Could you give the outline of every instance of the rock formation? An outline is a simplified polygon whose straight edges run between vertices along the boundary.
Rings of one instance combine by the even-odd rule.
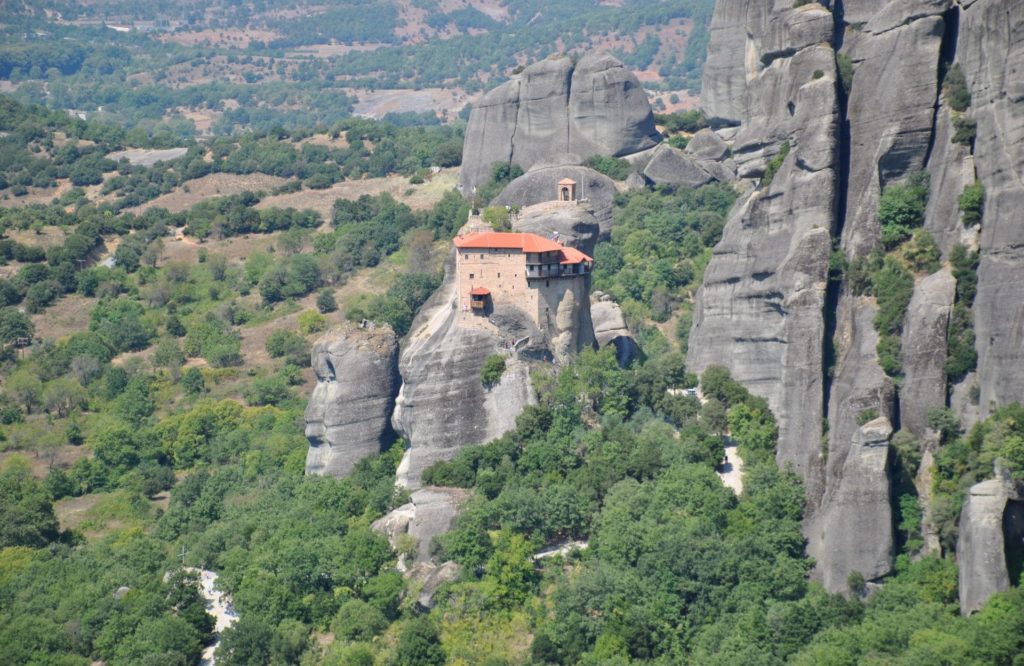
[[[902,427],[920,439],[926,436],[928,411],[933,408],[943,408],[946,400],[945,363],[947,352],[947,329],[955,295],[956,281],[948,269],[943,269],[921,280],[915,289],[906,315],[901,350],[904,378],[900,388],[900,410]]]
[[[790,463],[804,477],[810,492],[820,494],[821,465],[819,456],[823,407],[823,339],[827,270],[836,197],[838,142],[834,51],[826,44],[831,32],[822,32],[817,39],[774,57],[766,67],[761,59],[735,58],[737,45],[716,43],[716,38],[744,42],[744,33],[765,34],[770,23],[781,32],[812,20],[816,26],[831,25],[831,13],[816,4],[779,12],[768,23],[760,3],[724,0],[717,3],[712,24],[712,40],[705,77],[705,108],[710,117],[743,123],[733,141],[732,154],[742,177],[758,177],[786,141],[790,149],[770,184],[749,192],[737,202],[708,266],[698,296],[688,354],[688,368],[699,373],[710,365],[724,365],[752,391],[767,399],[780,424],[779,464]]]
[[[551,201],[556,192],[556,184],[565,177],[576,181],[579,199],[585,199],[585,208],[596,220],[601,238],[608,238],[611,229],[613,200],[617,190],[611,178],[586,167],[574,165],[572,156],[560,156],[552,161],[533,167],[530,171],[511,182],[494,200],[493,204],[526,207]],[[592,255],[593,245],[579,245],[584,252]],[[516,230],[536,231],[519,223]],[[570,213],[554,213],[554,215],[565,215]],[[573,209],[564,207],[563,212]],[[596,242],[596,234],[592,242]]]
[[[997,472],[996,477],[976,484],[970,488],[960,516],[957,555],[960,570],[959,583],[960,611],[966,615],[979,610],[991,595],[1008,589],[1011,584],[1010,571],[1012,563],[1019,576],[1024,548],[1024,503],[1020,500],[1010,480]]]
[[[398,373],[398,343],[395,334],[386,326],[367,329],[347,325],[326,333],[312,346],[311,361],[317,381],[305,412],[306,435],[310,443],[306,461],[306,473],[339,477],[346,476],[360,459],[377,454],[393,437],[390,418],[400,380]]]
[[[703,107],[717,132],[695,136],[686,152],[693,157],[731,163],[746,192],[737,203],[705,273],[690,339],[688,366],[698,373],[710,364],[726,365],[747,388],[768,400],[780,425],[778,461],[792,464],[804,480],[808,498],[805,529],[817,564],[815,574],[832,591],[844,590],[847,573],[856,570],[869,579],[888,574],[893,540],[888,520],[865,525],[854,497],[889,498],[890,477],[880,454],[865,458],[864,416],[875,415],[916,436],[928,460],[936,437],[926,427],[929,408],[951,405],[967,426],[999,404],[1024,400],[1024,350],[1019,333],[1024,324],[1024,232],[1014,216],[1024,207],[1024,97],[1017,74],[1024,66],[1024,15],[1008,0],[866,0],[801,5],[719,0],[715,7],[702,94]],[[883,189],[924,169],[932,182],[924,223],[946,258],[957,243],[979,248],[981,259],[974,310],[979,368],[955,387],[947,387],[944,366],[947,353],[946,333],[957,285],[949,269],[918,275],[900,340],[904,376],[899,389],[878,363],[875,298],[854,294],[845,280],[826,285],[828,254],[836,246],[850,263],[882,249],[878,208]],[[942,77],[954,61],[964,70],[972,100],[966,116],[978,122],[975,144],[951,142],[958,117],[942,94]],[[977,178],[985,188],[985,210],[980,232],[964,228],[958,207],[959,193]],[[836,53],[852,66],[852,78],[837,86]],[[852,525],[850,538],[831,536],[829,526]],[[824,453],[821,425],[826,414],[828,427]],[[770,184],[762,178],[770,162],[774,172]],[[976,384],[981,399],[969,399]]]
[[[1020,335],[1024,322],[1024,227],[1019,220],[1024,204],[1024,82],[1020,74],[1024,69],[1024,12],[1011,0],[978,0],[961,2],[957,56],[966,77],[971,96],[970,116],[978,123],[973,153],[977,174],[985,189],[985,210],[980,239],[981,260],[978,272],[978,291],[974,306],[978,359],[979,406],[987,412],[990,406],[1024,400],[1024,349]]]
[[[612,344],[615,348],[617,361],[621,367],[627,367],[639,354],[639,348],[628,328],[619,305],[613,301],[606,295],[602,296],[595,292],[596,302],[591,304],[591,316],[597,345],[601,348]]]
[[[458,326],[459,311],[454,307],[454,282],[449,271],[442,286],[420,311],[406,340],[399,362],[402,384],[392,418],[393,427],[411,445],[399,479],[402,484],[414,489],[419,487],[422,471],[437,461],[451,459],[462,447],[485,443],[512,428],[520,411],[534,400],[526,363],[511,356],[507,361],[507,368],[499,383],[488,391],[481,383],[480,372],[486,357],[501,352],[501,337],[482,329]]]
[[[890,436],[893,428],[887,418],[880,417],[861,426],[854,435],[844,459],[838,463],[842,470],[828,490],[827,501],[815,524],[813,537],[808,546],[809,553],[818,563],[818,571],[824,585],[828,590],[845,591],[850,573],[859,572],[868,582],[890,572],[893,555],[893,540],[891,526],[891,508],[888,483],[876,483],[877,478],[887,479]]]
[[[553,57],[529,66],[515,77],[486,94],[472,109],[467,129],[459,185],[460,191],[467,196],[489,179],[494,162],[520,165],[524,171],[554,155],[573,154],[582,160],[594,155],[626,155],[652,147],[660,140],[646,95],[637,78],[612,56],[591,53],[575,63],[568,57]]]

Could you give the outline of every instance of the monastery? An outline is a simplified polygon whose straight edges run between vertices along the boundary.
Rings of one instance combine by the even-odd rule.
[[[589,276],[593,267],[593,259],[581,251],[560,243],[555,232],[549,239],[534,233],[488,231],[472,231],[455,238],[458,306],[464,316],[487,317],[497,307],[512,306],[526,314],[542,332],[554,329],[552,317],[568,291],[577,299],[585,298],[589,290]],[[557,202],[574,205],[576,201],[575,183],[569,178],[558,183]]]

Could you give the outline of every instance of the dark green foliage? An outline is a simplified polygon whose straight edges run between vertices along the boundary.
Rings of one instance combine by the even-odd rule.
[[[879,222],[881,226],[881,237],[883,245],[888,251],[894,249],[910,236],[913,229],[921,226],[924,221],[925,208],[928,200],[928,173],[918,172],[910,175],[905,183],[887,185],[883,191],[879,205]]]
[[[708,251],[720,238],[728,211],[737,195],[730,187],[713,185],[696,189],[639,191],[617,196],[615,202],[615,224],[610,243],[599,243],[595,251],[594,288],[609,293],[622,305],[628,324],[641,341],[642,348],[647,316],[663,322],[681,304],[685,309],[689,294],[699,286]]]
[[[971,98],[966,79],[958,62],[950,67],[943,81],[943,93],[946,103],[954,110],[960,112],[965,112],[971,103]]]
[[[403,626],[399,635],[395,656],[395,666],[442,666],[445,662],[445,655],[437,629],[429,618],[420,617],[411,620]]]
[[[964,116],[956,116],[953,118],[954,132],[951,141],[958,144],[969,146],[973,145],[975,139],[977,130],[977,123],[974,119]]]
[[[275,331],[268,336],[266,343],[267,353],[273,358],[284,358],[286,362],[301,366],[307,365],[309,361],[309,345],[303,337],[291,330],[283,329]]]
[[[505,370],[506,366],[505,357],[499,354],[492,354],[486,358],[481,371],[481,382],[485,388],[491,388],[499,382]]]
[[[981,223],[984,211],[985,191],[983,186],[979,180],[973,184],[965,187],[958,200],[963,222],[966,227],[970,228]]]
[[[604,156],[594,156],[587,159],[584,164],[588,167],[597,171],[615,180],[622,181],[626,179],[632,170],[632,166],[627,160],[619,158]]]
[[[496,162],[492,166],[490,179],[475,192],[472,197],[474,208],[482,208],[491,202],[510,182],[524,174],[523,170],[519,165],[500,162]]]
[[[318,294],[316,302],[316,306],[319,312],[326,314],[337,310],[337,305],[333,290],[329,289],[323,289]]]
[[[791,149],[789,141],[785,141],[781,145],[778,151],[768,162],[761,180],[761,187],[766,189],[769,188],[775,176]]]
[[[847,54],[841,53],[837,53],[836,58],[836,65],[839,79],[839,83],[844,94],[849,95],[852,88],[854,77],[854,65],[852,59]]]
[[[954,383],[959,381],[976,367],[977,360],[972,308],[977,286],[977,270],[979,262],[978,252],[970,252],[962,245],[958,244],[952,248],[949,257],[957,283],[955,304],[951,315],[947,334],[948,354],[946,364],[947,381]]]
[[[0,549],[12,546],[42,547],[56,540],[59,535],[59,527],[53,511],[51,496],[42,482],[32,476],[27,469],[22,469],[12,466],[0,472]]]
[[[148,346],[155,333],[151,326],[143,320],[144,309],[139,302],[126,299],[106,299],[100,301],[93,310],[90,317],[89,329],[97,334],[112,349],[117,353],[141,350]]]
[[[31,338],[34,333],[34,326],[29,317],[14,307],[2,307],[0,310],[0,344],[6,345],[14,342],[20,338]]]
[[[190,322],[187,326],[187,334],[184,341],[183,349],[186,356],[191,357],[203,357],[215,367],[226,367],[239,364],[241,360],[240,347],[240,336],[222,320],[210,314],[200,321]]]
[[[958,303],[954,308],[949,321],[947,337],[948,352],[945,369],[949,383],[956,383],[963,379],[968,373],[974,370],[977,364],[977,352],[975,348],[975,336],[973,324],[973,315],[970,309]]]
[[[385,193],[372,197],[365,194],[355,201],[338,199],[334,205],[333,225],[338,229],[333,233],[334,240],[333,247],[335,260],[347,266],[374,266],[385,256],[400,248],[401,239],[405,232],[417,225],[417,219],[409,207],[394,200],[390,194]]]
[[[181,378],[182,387],[186,394],[193,396],[201,394],[205,389],[205,384],[202,373],[198,368],[192,367],[185,370]]]
[[[874,320],[874,325],[880,336],[877,351],[880,364],[885,372],[891,376],[898,376],[903,368],[899,357],[900,341],[905,315],[913,292],[914,284],[913,275],[892,258],[886,257],[880,270],[873,275],[874,291],[878,305],[878,311]]]
[[[388,620],[380,610],[367,602],[359,599],[351,599],[341,605],[331,625],[331,631],[339,638],[346,640],[371,640],[388,626]]]
[[[386,323],[391,326],[397,335],[402,336],[406,334],[411,326],[414,314],[440,284],[440,276],[414,273],[399,275],[394,283],[384,295],[371,298],[366,302],[365,307],[349,307],[346,312],[347,319],[358,321],[365,318]]]
[[[708,126],[707,120],[699,109],[695,109],[687,111],[668,114],[656,114],[655,119],[656,123],[665,127],[666,131],[671,133],[682,132],[694,133]]]

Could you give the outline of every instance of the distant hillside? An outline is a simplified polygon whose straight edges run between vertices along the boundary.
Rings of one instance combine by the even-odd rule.
[[[686,105],[699,88],[714,0],[633,0],[598,5],[582,0],[504,2],[500,0],[380,0],[369,2],[286,3],[276,0],[252,4],[177,0],[167,3],[97,2],[73,1],[33,3],[6,9],[5,25],[0,30],[0,90],[16,94],[22,100],[109,118],[121,124],[150,129],[158,126],[180,136],[232,133],[238,128],[298,127],[332,123],[355,112],[380,118],[389,112],[431,112],[411,122],[434,122],[435,109],[443,120],[454,120],[466,103],[523,64],[560,50],[577,55],[597,49],[610,51],[638,74],[646,88],[664,97],[664,104]],[[408,91],[384,101],[366,93],[383,89]]]

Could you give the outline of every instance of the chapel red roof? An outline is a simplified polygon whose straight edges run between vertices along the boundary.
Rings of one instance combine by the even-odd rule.
[[[471,289],[470,294],[472,296],[486,296],[490,295],[490,291],[484,287],[478,287]]]

